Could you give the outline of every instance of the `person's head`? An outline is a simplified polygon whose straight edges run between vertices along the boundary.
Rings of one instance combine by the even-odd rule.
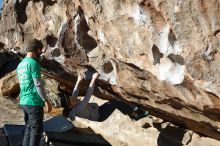
[[[69,114],[73,108],[75,108],[80,101],[80,98],[78,97],[67,97],[63,96],[63,95],[62,93],[58,94],[62,97],[60,97],[61,99],[61,107],[63,107],[63,116],[68,117]]]
[[[29,40],[28,45],[26,51],[27,51],[27,55],[28,55],[37,59],[39,58],[42,53],[44,53],[43,46],[42,42],[40,40],[34,39],[30,41]]]

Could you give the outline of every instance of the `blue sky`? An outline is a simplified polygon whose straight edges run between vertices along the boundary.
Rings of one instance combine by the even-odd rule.
[[[3,0],[0,0],[0,9],[1,9],[3,4]]]

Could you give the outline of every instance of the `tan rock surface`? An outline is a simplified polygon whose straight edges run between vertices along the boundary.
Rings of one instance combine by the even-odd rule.
[[[0,96],[14,96],[18,94],[19,92],[19,84],[16,73],[15,71],[14,71],[10,73],[4,77],[0,79]]]
[[[71,77],[60,75],[61,81],[65,79],[72,82],[75,77],[77,67],[84,68],[89,66],[95,68],[101,74],[95,94],[96,96],[107,99],[118,98],[141,105],[144,108],[150,108],[151,113],[164,119],[178,123],[186,126],[192,130],[220,140],[220,105],[219,92],[220,80],[219,75],[220,71],[218,66],[220,65],[219,53],[220,25],[219,1],[213,0],[208,1],[200,0],[179,0],[175,1],[165,0],[131,0],[133,1],[103,0],[60,0],[56,1],[50,0],[31,1],[27,0],[17,0],[15,4],[13,0],[4,1],[4,7],[0,24],[0,41],[6,50],[17,52],[24,53],[27,41],[33,38],[43,39],[48,52],[44,55],[46,59],[57,61],[63,70],[59,69],[57,64],[51,63],[53,69],[60,74],[66,71]],[[71,83],[67,85],[72,87]],[[49,64],[45,67],[49,68]]]
[[[177,146],[181,145],[188,146],[219,146],[220,142],[214,139],[206,137],[203,137],[196,133],[187,129],[182,128],[172,124],[168,122],[164,122],[163,120],[157,118],[150,115],[137,121],[131,119],[126,115],[125,115],[116,109],[105,121],[101,122],[89,121],[89,120],[77,117],[73,122],[76,127],[85,128],[91,128],[95,133],[100,134],[108,141],[114,146],[132,146],[136,145],[141,146]],[[98,99],[92,96],[91,103],[95,102],[101,105],[107,101]]]
[[[0,125],[2,128],[3,124],[24,124],[24,119],[23,115],[24,117],[22,110],[19,106],[15,100],[11,100],[10,98],[2,97],[0,97]]]

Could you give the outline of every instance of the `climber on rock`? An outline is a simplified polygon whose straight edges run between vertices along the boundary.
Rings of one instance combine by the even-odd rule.
[[[96,81],[99,76],[97,72],[92,75],[91,83],[90,81],[89,87],[85,96],[82,101],[78,95],[80,90],[78,88],[80,83],[83,79],[83,75],[78,75],[78,77],[74,88],[71,97],[64,101],[63,108],[64,106],[63,115],[67,117],[68,117],[72,120],[75,120],[75,116],[91,120],[92,121],[96,121],[101,122],[107,119],[113,112],[116,109],[120,110],[123,114],[126,114],[130,116],[130,118],[137,120],[148,115],[148,113],[149,112],[140,110],[138,107],[133,107],[133,108],[129,105],[121,101],[117,100],[110,101],[103,104],[104,105],[99,106],[95,103],[88,103],[93,93]]]

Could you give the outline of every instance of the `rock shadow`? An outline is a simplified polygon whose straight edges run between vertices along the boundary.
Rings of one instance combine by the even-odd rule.
[[[172,47],[174,47],[175,40],[176,42],[177,40],[177,39],[172,29],[171,28],[168,36],[168,39]]]
[[[4,43],[0,42],[0,49],[3,49],[5,45]]]
[[[28,2],[31,0],[22,0],[21,2],[18,0],[16,0],[15,3],[15,11],[17,15],[17,23],[19,23],[23,24],[27,21],[26,8],[28,4]],[[45,8],[48,6],[51,6],[55,4],[56,3],[58,2],[56,0],[52,1],[54,0],[33,0],[33,2],[38,2],[42,1],[44,6],[43,7],[43,13],[45,12]]]
[[[184,58],[180,55],[176,55],[172,53],[168,55],[168,58],[174,63],[176,63],[180,65],[184,65],[185,63]]]
[[[90,52],[92,50],[97,47],[97,43],[95,39],[88,35],[88,32],[90,29],[86,21],[83,9],[80,7],[78,7],[78,14],[80,17],[80,21],[77,29],[78,39],[79,44],[85,49],[86,53]]]
[[[153,45],[152,50],[152,52],[154,60],[153,64],[156,65],[158,63],[160,63],[160,59],[164,56],[162,55],[164,54],[160,53],[159,48],[155,45]]]
[[[55,47],[56,44],[58,39],[52,35],[48,35],[45,39],[48,46],[49,45],[51,47]]]
[[[186,132],[185,129],[178,127],[168,125],[164,128],[162,128],[160,123],[153,123],[153,126],[159,130],[160,132],[159,136],[158,137],[157,142],[158,146],[183,146],[182,142],[185,132]]]
[[[20,61],[14,54],[10,53],[0,53],[0,78],[4,77],[7,74],[16,69],[18,65],[20,62]]]
[[[17,15],[17,23],[19,23],[23,24],[27,21],[26,8],[28,4],[29,0],[22,0],[20,3],[19,0],[16,0],[15,5],[15,11]]]

